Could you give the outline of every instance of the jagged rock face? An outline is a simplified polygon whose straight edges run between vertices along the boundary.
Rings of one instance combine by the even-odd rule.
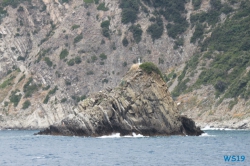
[[[134,65],[123,79],[118,87],[114,89],[108,89],[93,95],[79,104],[75,109],[75,113],[70,115],[57,124],[53,125],[38,134],[67,135],[94,136],[108,135],[114,133],[121,133],[121,135],[126,135],[134,133],[139,133],[145,135],[182,135],[186,134],[191,135],[199,135],[203,132],[197,128],[192,120],[185,117],[179,116],[176,105],[172,99],[165,83],[158,74],[154,73],[148,74],[138,67],[140,65]]]

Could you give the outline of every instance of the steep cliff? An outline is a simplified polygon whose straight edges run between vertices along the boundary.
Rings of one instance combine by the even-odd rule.
[[[38,133],[40,134],[63,135],[97,136],[108,135],[114,133],[121,133],[121,135],[126,135],[134,133],[153,136],[154,135],[199,135],[203,132],[195,126],[194,122],[186,117],[183,117],[178,114],[177,106],[172,99],[167,87],[161,76],[157,71],[157,67],[152,63],[144,63],[140,69],[138,64],[133,65],[121,82],[119,86],[113,89],[108,88],[107,90],[94,94],[82,102],[81,101],[74,110],[74,114],[71,114],[61,121]]]

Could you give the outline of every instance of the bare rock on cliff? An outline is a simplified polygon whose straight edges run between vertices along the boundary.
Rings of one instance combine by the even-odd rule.
[[[160,73],[149,70],[141,69],[138,64],[132,66],[130,70],[122,80],[119,86],[114,89],[109,88],[104,91],[94,94],[79,104],[74,110],[74,114],[70,115],[61,121],[38,133],[39,134],[62,135],[96,136],[108,135],[114,133],[119,133],[122,135],[129,135],[133,133],[152,136],[157,135],[200,135],[203,131],[196,127],[194,121],[178,114],[177,106],[171,97],[166,84],[161,77]]]

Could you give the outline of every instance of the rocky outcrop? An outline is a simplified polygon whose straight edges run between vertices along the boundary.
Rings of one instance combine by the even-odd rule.
[[[196,127],[194,121],[186,117],[179,115],[176,104],[172,99],[166,84],[163,80],[160,75],[154,72],[148,73],[141,69],[138,64],[132,66],[130,70],[122,80],[119,86],[114,89],[108,88],[104,91],[94,94],[79,104],[74,110],[74,114],[70,115],[61,121],[38,133],[39,134],[61,135],[96,136],[108,135],[114,133],[119,133],[122,135],[129,135],[133,133],[141,134],[150,136],[159,135],[200,135],[203,131]]]

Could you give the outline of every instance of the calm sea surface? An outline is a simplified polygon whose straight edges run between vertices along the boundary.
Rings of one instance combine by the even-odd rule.
[[[215,165],[219,166],[224,165],[246,165],[250,166],[250,131],[241,131],[229,130],[217,131],[207,130],[205,135],[197,137],[183,136],[157,137],[117,137],[117,135],[110,138],[66,137],[60,136],[38,136],[32,135],[38,131],[20,131],[10,130],[8,131],[0,131],[0,166],[23,166],[30,165],[39,166],[43,165],[58,166],[89,166],[93,165],[102,166],[118,165],[131,166],[151,166],[193,165],[197,166],[202,165],[211,166]],[[246,156],[244,162],[224,162],[224,155]]]

